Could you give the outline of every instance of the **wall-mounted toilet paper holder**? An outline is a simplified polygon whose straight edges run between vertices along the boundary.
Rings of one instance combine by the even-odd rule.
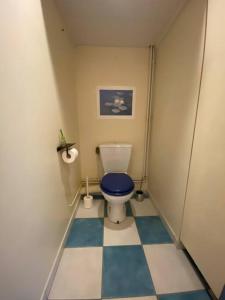
[[[67,157],[67,158],[71,158],[71,154],[70,156],[69,151],[76,143],[67,143],[65,144],[59,145],[56,150],[57,150],[57,152],[61,151],[65,151],[66,149]]]

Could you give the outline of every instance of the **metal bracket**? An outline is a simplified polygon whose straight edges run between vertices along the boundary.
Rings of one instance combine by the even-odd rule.
[[[71,155],[69,153],[70,148],[77,143],[67,143],[65,144],[59,145],[56,150],[57,150],[57,152],[66,150],[67,154],[67,158],[71,158]]]

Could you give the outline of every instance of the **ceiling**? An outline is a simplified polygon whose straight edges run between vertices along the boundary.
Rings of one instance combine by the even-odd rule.
[[[75,45],[113,46],[145,47],[150,45],[157,44],[166,32],[173,21],[187,0],[56,0],[57,6],[64,21],[66,29]]]

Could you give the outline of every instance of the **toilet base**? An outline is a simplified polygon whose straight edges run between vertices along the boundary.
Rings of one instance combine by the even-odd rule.
[[[122,196],[115,196],[109,195],[105,193],[101,190],[102,193],[104,197],[107,201],[108,203],[107,207],[108,215],[109,220],[114,223],[119,223],[123,222],[126,218],[126,208],[125,203],[132,197],[134,190],[129,193],[129,194]]]
[[[126,208],[125,203],[117,204],[113,204],[113,205],[109,202],[108,201],[107,211],[109,220],[114,223],[116,223],[118,224],[124,221],[126,217]]]

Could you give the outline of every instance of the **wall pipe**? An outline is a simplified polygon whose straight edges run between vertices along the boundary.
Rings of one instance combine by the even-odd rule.
[[[147,173],[147,169],[149,157],[150,136],[150,132],[152,115],[152,111],[153,91],[154,76],[155,70],[155,47],[151,45],[150,47],[149,45],[149,71],[148,82],[147,103],[147,108],[146,119],[145,128],[144,149],[144,153],[143,166],[141,184],[140,189],[142,188],[142,184],[145,182],[148,177]]]

